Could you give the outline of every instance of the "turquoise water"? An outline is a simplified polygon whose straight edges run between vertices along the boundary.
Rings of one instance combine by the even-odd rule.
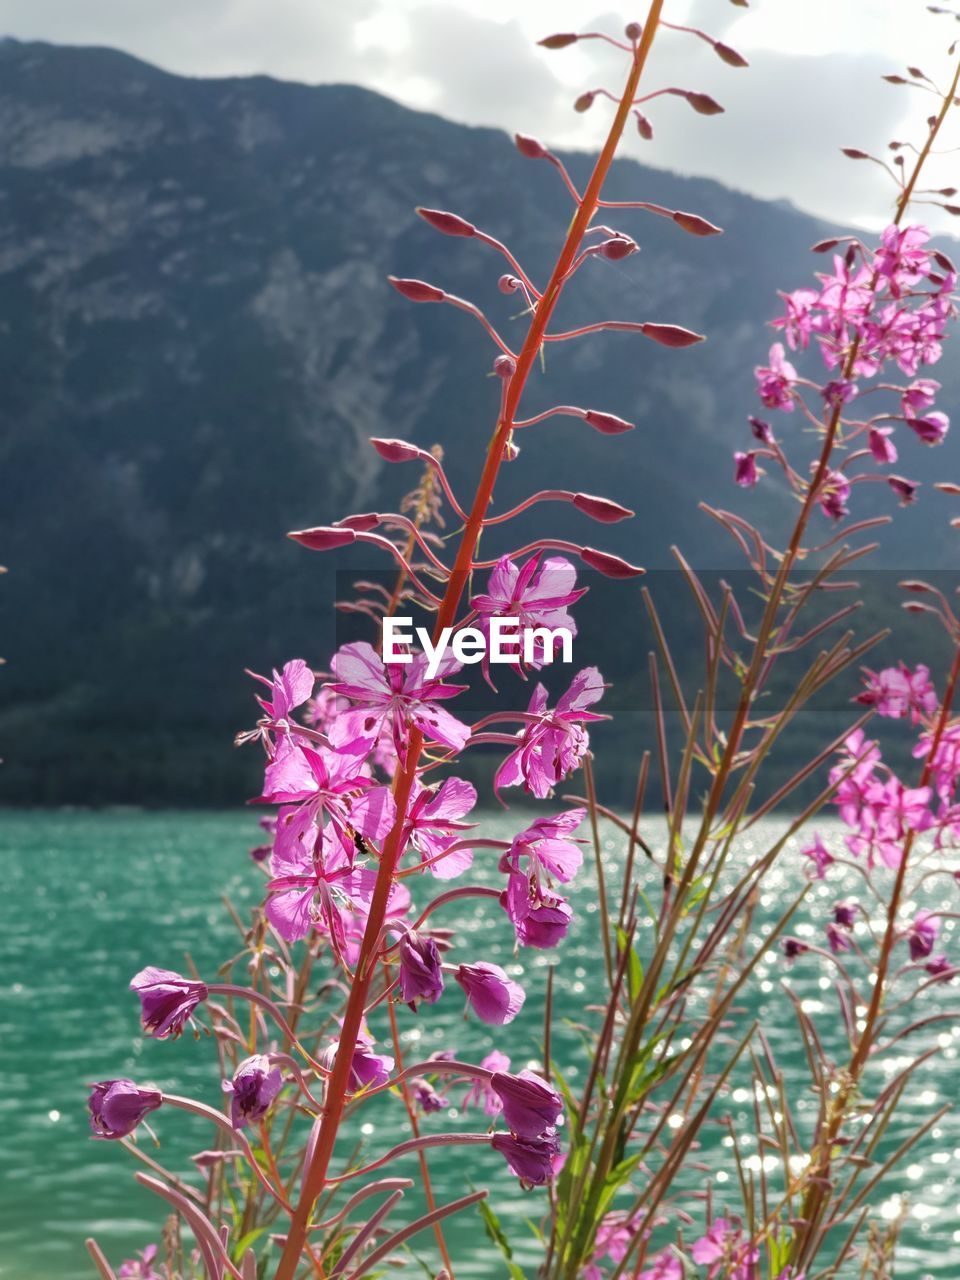
[[[146,963],[181,969],[186,951],[206,976],[236,948],[236,935],[220,899],[225,891],[244,916],[259,895],[261,878],[245,856],[258,833],[251,814],[143,814],[0,813],[0,1042],[4,1048],[0,1101],[0,1276],[24,1280],[77,1280],[91,1275],[82,1238],[95,1234],[114,1264],[156,1238],[164,1215],[159,1203],[133,1182],[134,1163],[118,1146],[89,1140],[84,1102],[87,1081],[125,1075],[217,1104],[221,1095],[212,1044],[204,1039],[157,1043],[140,1037],[135,998],[126,990],[130,976]],[[510,928],[497,907],[450,907],[442,923],[458,925],[461,957],[498,961],[528,985],[528,1006],[513,1025],[497,1031],[464,1020],[458,991],[417,1017],[400,1010],[407,1053],[424,1057],[443,1046],[475,1061],[495,1046],[511,1055],[515,1069],[537,1059],[546,966],[556,960],[560,1019],[580,1018],[597,987],[600,960],[595,893],[588,863],[577,892],[578,923],[559,953],[512,955]],[[910,1212],[899,1270],[906,1280],[956,1280],[960,1272],[960,1118],[951,1114],[875,1201],[879,1216],[896,1214],[898,1191],[909,1196]],[[830,977],[808,958],[789,971],[769,952],[736,1022],[759,1016],[788,1077],[801,1069],[800,1048],[780,981],[786,975],[819,1024],[828,1050],[842,1055],[840,1028],[830,1017]],[[523,1195],[493,1153],[470,1154],[470,1178],[491,1188],[491,1202],[511,1231],[519,1260],[533,1275],[539,1253],[522,1221],[541,1212],[540,1194]],[[911,1055],[940,1036],[944,1057],[918,1072],[892,1140],[923,1120],[958,1091],[957,1035],[939,1026],[903,1047]],[[153,1118],[163,1146],[154,1154],[170,1168],[190,1172],[189,1153],[211,1144],[203,1121],[163,1111]],[[469,1211],[448,1230],[459,1277],[500,1277],[504,1268],[487,1250],[478,1219]],[[799,883],[799,857],[794,847],[768,881],[755,926],[758,931],[775,918]],[[465,1191],[463,1151],[432,1158],[440,1199],[452,1199]],[[554,1050],[576,1082],[585,1067],[575,1031],[561,1021]],[[387,1106],[376,1111],[375,1149],[407,1135],[402,1108]],[[704,1157],[727,1180],[734,1176],[729,1150],[707,1135]],[[506,836],[523,823],[516,816],[493,814],[484,819],[485,834]],[[725,1104],[749,1134],[747,1090],[737,1090]],[[836,883],[817,887],[821,915],[844,890]],[[610,839],[604,854],[612,876],[619,858],[618,842]],[[939,988],[924,1004],[956,1002],[952,989]],[[424,1234],[416,1243],[425,1260],[433,1260],[432,1239]],[[443,1114],[424,1121],[424,1131],[446,1124]],[[736,855],[746,860],[756,848],[745,840]],[[744,1158],[758,1158],[746,1141]]]

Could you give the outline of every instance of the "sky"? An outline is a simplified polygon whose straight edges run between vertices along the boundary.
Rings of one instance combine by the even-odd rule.
[[[625,73],[616,52],[594,40],[554,53],[537,47],[536,40],[555,31],[600,30],[621,37],[625,23],[645,15],[583,0],[212,0],[0,0],[0,35],[117,47],[176,73],[211,77],[260,73],[309,83],[348,82],[368,86],[410,106],[470,124],[490,125],[535,135],[553,146],[589,149],[601,138],[613,105],[599,100],[583,115],[573,112],[571,103],[584,89],[617,88]],[[646,90],[676,86],[708,92],[725,106],[725,114],[702,118],[677,97],[662,97],[648,107],[655,138],[647,143],[631,132],[624,151],[659,167],[713,178],[766,199],[784,199],[833,223],[878,227],[886,221],[896,190],[878,165],[843,159],[838,148],[852,145],[890,160],[889,140],[922,141],[937,100],[917,85],[897,88],[880,79],[917,65],[938,84],[947,82],[948,46],[960,33],[960,22],[928,14],[926,0],[752,0],[749,9],[725,0],[666,0],[665,15],[672,22],[700,26],[739,50],[750,62],[749,69],[730,69],[702,41],[670,30],[659,35],[645,83]],[[944,151],[926,172],[935,187],[960,183],[960,107],[941,137]],[[960,235],[960,221],[931,206],[917,208],[915,219]]]

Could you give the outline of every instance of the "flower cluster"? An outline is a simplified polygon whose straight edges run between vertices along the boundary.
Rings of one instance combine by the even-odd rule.
[[[893,424],[903,424],[923,445],[941,444],[949,429],[948,415],[933,408],[940,383],[919,373],[940,360],[948,323],[956,314],[956,270],[947,255],[928,247],[929,233],[922,225],[889,225],[873,251],[856,238],[826,240],[815,246],[817,253],[847,246],[833,257],[833,271],[819,274],[819,288],[801,288],[783,296],[785,311],[772,322],[786,340],[772,344],[767,363],[755,369],[757,393],[765,409],[799,414],[830,442],[828,452],[843,450],[843,461],[816,466],[811,479],[794,470],[770,423],[752,416],[749,421],[757,446],[735,454],[735,480],[742,488],[756,486],[763,472],[758,459],[769,460],[780,468],[793,491],[814,501],[825,515],[837,521],[848,514],[853,485],[884,479],[902,506],[915,500],[917,482],[878,470],[899,461]],[[818,347],[828,375],[822,383],[801,374],[786,352],[802,353],[813,344]],[[879,412],[856,414],[856,408],[877,392],[886,400]]]

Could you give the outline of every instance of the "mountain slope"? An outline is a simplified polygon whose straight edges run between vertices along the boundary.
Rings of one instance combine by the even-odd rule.
[[[483,306],[509,337],[522,331],[517,302],[497,292],[498,262],[480,247],[436,236],[413,215],[416,203],[455,209],[508,243],[536,278],[548,269],[569,217],[569,204],[550,166],[524,161],[500,132],[453,125],[350,86],[304,87],[263,78],[211,81],[173,77],[121,53],[7,41],[0,45],[0,499],[3,516],[3,651],[0,798],[17,803],[78,802],[236,803],[256,768],[231,752],[230,735],[251,718],[246,666],[264,669],[298,652],[321,665],[334,642],[332,562],[294,548],[284,533],[359,509],[390,508],[416,475],[384,467],[365,441],[373,433],[444,445],[452,481],[467,495],[497,409],[491,347],[468,317],[404,303],[384,283],[388,271],[431,279]],[[817,263],[806,251],[824,228],[793,210],[623,161],[615,166],[610,193],[698,211],[726,228],[723,239],[694,240],[666,221],[631,214],[621,220],[643,247],[627,264],[589,263],[563,307],[562,324],[607,317],[677,321],[709,334],[702,348],[675,353],[626,335],[603,335],[552,351],[528,404],[586,403],[637,421],[636,433],[606,440],[575,421],[529,433],[498,494],[503,508],[532,488],[560,486],[607,494],[637,509],[638,520],[600,533],[575,513],[549,508],[555,531],[663,567],[676,541],[700,564],[736,563],[694,501],[720,501],[775,523],[789,513],[775,487],[744,498],[730,484],[730,452],[746,439],[745,415],[754,409],[752,368],[765,354],[776,289],[800,286]],[[950,563],[927,508],[904,512],[885,553],[889,564]],[[955,454],[952,441],[938,452],[911,449],[901,469],[919,477],[944,473]],[[611,660],[628,675],[650,636],[626,633]],[[960,374],[946,371],[946,405],[960,398]],[[635,590],[622,617],[642,631]],[[866,486],[866,499],[886,510],[886,494]],[[569,164],[582,178],[590,159],[574,155]]]

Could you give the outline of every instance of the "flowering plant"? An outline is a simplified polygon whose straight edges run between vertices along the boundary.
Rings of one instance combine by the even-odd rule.
[[[441,305],[469,315],[492,345],[498,411],[473,500],[460,502],[438,452],[386,437],[371,442],[384,461],[421,467],[420,485],[397,513],[363,512],[289,535],[310,551],[369,545],[397,565],[392,591],[368,582],[346,607],[372,621],[372,638],[341,644],[323,676],[297,658],[259,681],[260,721],[240,738],[264,750],[264,900],[244,941],[245,983],[148,967],[132,979],[147,1034],[163,1040],[202,1023],[216,1040],[224,1110],[122,1078],[94,1084],[89,1105],[94,1136],[121,1141],[150,1168],[137,1177],[165,1200],[195,1239],[195,1251],[147,1249],[119,1275],[373,1277],[419,1232],[432,1229],[444,1275],[455,1275],[443,1221],[478,1204],[513,1276],[522,1275],[483,1189],[439,1203],[426,1154],[434,1147],[486,1147],[499,1154],[524,1190],[546,1187],[539,1230],[543,1279],[632,1275],[640,1280],[755,1280],[764,1259],[771,1280],[809,1280],[836,1227],[855,1215],[874,1182],[855,1192],[858,1140],[839,1162],[852,1180],[838,1188],[837,1158],[870,1054],[890,1032],[890,957],[904,941],[922,985],[949,980],[954,968],[936,949],[942,910],[917,911],[908,927],[899,918],[919,834],[942,846],[960,827],[955,798],[960,742],[951,713],[960,657],[940,699],[924,667],[868,672],[859,719],[752,810],[759,772],[797,712],[872,647],[846,633],[818,653],[780,707],[758,709],[782,654],[804,650],[849,613],[846,608],[802,632],[806,610],[865,550],[839,542],[879,523],[865,518],[808,546],[813,519],[845,520],[855,485],[884,477],[900,503],[914,501],[916,484],[880,470],[896,461],[895,424],[929,445],[941,442],[949,425],[922,370],[937,361],[954,309],[952,264],[906,216],[923,165],[958,89],[956,76],[910,175],[902,174],[895,218],[874,250],[857,239],[824,241],[817,251],[841,250],[817,287],[787,294],[767,363],[756,370],[761,405],[805,421],[819,448],[808,473],[768,421],[750,418],[756,446],[735,456],[736,483],[753,488],[768,463],[798,500],[798,518],[782,551],[736,513],[707,509],[746,555],[762,606],[756,624],[728,586],[717,601],[678,554],[707,638],[700,689],[692,699],[680,679],[652,592],[643,593],[659,651],[650,661],[657,739],[642,759],[632,820],[599,804],[591,758],[591,727],[604,718],[602,673],[584,665],[551,694],[554,629],[575,631],[579,565],[613,579],[635,579],[643,570],[618,555],[548,535],[481,560],[480,535],[545,502],[562,502],[602,525],[634,514],[615,501],[570,490],[539,491],[505,514],[491,514],[499,472],[518,458],[520,434],[562,414],[612,437],[632,427],[615,413],[563,404],[524,418],[519,408],[544,350],[592,332],[625,331],[675,350],[698,343],[702,335],[665,320],[598,320],[568,332],[551,327],[563,290],[597,258],[623,262],[639,248],[632,236],[594,220],[638,210],[669,218],[681,233],[712,237],[720,229],[696,213],[604,199],[604,180],[629,121],[647,138],[654,127],[640,107],[668,94],[706,117],[723,109],[710,95],[677,87],[640,93],[656,37],[667,28],[709,43],[729,66],[746,65],[739,53],[695,28],[672,28],[655,0],[644,24],[629,23],[623,39],[596,32],[548,37],[548,49],[602,39],[624,55],[624,89],[583,93],[578,110],[610,97],[616,106],[609,134],[583,191],[545,144],[518,135],[520,154],[553,166],[574,207],[551,277],[541,288],[506,246],[454,212],[417,210],[440,235],[477,242],[506,261],[500,292],[523,300],[527,330],[516,350],[475,304],[419,278],[391,278],[392,287],[412,304]],[[750,929],[764,876],[820,807],[832,800],[851,829],[849,852],[887,913],[867,1004],[840,956],[860,947],[862,907],[838,903],[821,952],[834,963],[853,1058],[843,1071],[811,1056],[822,1105],[802,1162],[802,1125],[756,1111],[756,1130],[782,1160],[782,1193],[740,1175],[743,1205],[717,1212],[711,1183],[683,1206],[677,1182],[736,1073],[747,1067],[767,1098],[781,1079],[763,1030],[748,1025],[731,1044],[728,1023],[738,997],[776,941],[792,962],[815,947],[789,928],[796,902],[756,946]],[[585,844],[593,845],[606,993],[600,1016],[586,1028],[591,1062],[577,1096],[551,1052],[552,968],[541,1062],[515,1071],[501,1031],[524,1011],[525,987],[442,924],[447,907],[480,898],[496,902],[518,948],[561,947],[574,915],[567,888],[582,870]],[[457,701],[467,688],[463,659],[440,641],[475,624],[482,641],[505,618],[539,634],[497,681],[530,680],[530,695],[471,721]],[[494,1030],[481,1063],[461,1061],[451,1048],[409,1064],[400,1029],[410,1009],[425,1019],[456,983],[470,1015]],[[196,1159],[206,1185],[199,1191],[143,1153],[131,1137],[160,1108],[184,1109],[212,1125],[217,1145]],[[500,753],[491,793],[502,802],[521,792],[550,807],[500,841],[471,821],[478,789],[455,772],[478,747]],[[406,1110],[411,1137],[369,1159],[345,1155],[339,1139],[372,1099],[390,1097]],[[919,726],[917,786],[903,785],[861,730],[874,711]],[[748,866],[737,857],[739,841],[840,753],[821,791]],[[401,603],[432,621],[426,653],[384,644]],[[421,1124],[457,1086],[478,1124],[435,1133]],[[427,1211],[401,1225],[389,1221],[412,1183],[393,1162],[415,1156]],[[601,822],[625,836],[618,909],[601,857]],[[662,844],[645,836],[644,801],[655,755],[666,819]],[[680,752],[670,751],[661,670],[683,727]],[[818,838],[806,850],[814,880],[841,860]],[[802,375],[792,363],[816,346],[828,371],[824,383]],[[960,629],[947,601],[913,603],[939,613],[956,643]],[[437,531],[448,508],[459,523],[453,556]],[[725,725],[718,689],[732,680],[738,695]],[[585,795],[557,798],[557,790],[582,770]],[[859,406],[876,391],[888,410],[859,417]],[[474,872],[491,850],[500,885]],[[116,1274],[92,1240],[89,1252],[106,1280]],[[873,1113],[880,1126],[897,1096],[888,1089]],[[896,880],[886,896],[876,877],[889,868]],[[802,561],[816,566],[802,583],[793,572]],[[803,1008],[800,1031],[817,1045]]]

